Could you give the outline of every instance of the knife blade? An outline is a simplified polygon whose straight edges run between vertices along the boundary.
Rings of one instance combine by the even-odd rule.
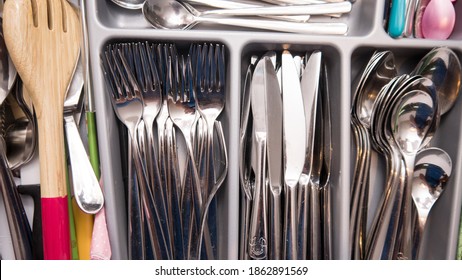
[[[253,140],[254,144],[252,147],[252,160],[251,165],[255,174],[255,188],[253,201],[250,228],[249,229],[249,256],[254,259],[267,259],[268,255],[268,240],[267,217],[267,210],[266,169],[267,133],[268,129],[267,116],[267,107],[266,102],[268,86],[267,85],[266,73],[268,68],[273,67],[271,61],[267,58],[262,58],[257,64],[253,74],[250,92],[251,96],[251,104],[253,120]]]
[[[266,101],[267,121],[268,125],[267,130],[267,156],[269,187],[270,192],[268,197],[269,201],[269,259],[282,259],[282,207],[281,199],[282,189],[282,105],[280,87],[275,68],[275,64],[272,60],[271,52],[269,58],[272,62],[266,69],[266,80],[267,92]]]
[[[303,106],[303,102],[300,84],[295,64],[292,56],[288,50],[284,50],[282,54],[282,85],[283,107],[284,167],[285,216],[284,227],[284,255],[286,259],[297,259],[297,187],[304,163],[305,157],[306,136],[305,115]]]
[[[309,57],[306,63],[301,80],[301,88],[304,106],[306,131],[305,161],[302,173],[299,180],[299,199],[298,203],[299,213],[299,223],[298,234],[299,238],[298,259],[306,259],[308,255],[307,251],[309,243],[312,250],[317,251],[319,242],[310,242],[308,236],[320,236],[310,233],[317,233],[308,221],[313,221],[308,217],[314,212],[309,210],[312,204],[308,203],[310,195],[310,181],[313,163],[313,152],[316,117],[318,93],[321,70],[321,65],[322,53],[319,51],[314,51]]]

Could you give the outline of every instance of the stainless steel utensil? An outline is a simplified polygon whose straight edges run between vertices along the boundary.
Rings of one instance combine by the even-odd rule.
[[[317,112],[320,76],[321,75],[322,55],[320,51],[314,51],[311,55],[307,54],[308,58],[301,79],[301,89],[303,100],[306,131],[305,157],[303,169],[299,181],[299,196],[298,207],[299,211],[298,215],[299,219],[298,240],[298,259],[319,259],[318,253],[321,243],[318,239],[320,234],[320,228],[319,213],[314,209],[319,209],[319,178],[321,170],[321,158],[317,157],[322,153],[322,143],[315,143],[315,133],[321,133],[321,131],[316,131],[314,127],[321,128],[315,124],[320,121],[316,119]],[[315,144],[318,148],[316,155],[314,148]],[[314,166],[320,167],[314,170]],[[314,227],[315,224],[319,224],[319,226]],[[318,220],[318,223],[313,220]]]
[[[305,118],[301,88],[294,62],[292,56],[288,50],[284,50],[282,54],[282,85],[283,107],[284,166],[285,219],[284,222],[284,257],[287,259],[297,259],[297,216],[298,212],[297,208],[298,184],[305,160],[305,153],[301,152],[306,148],[306,133]]]
[[[118,5],[123,8],[136,10],[137,9],[141,9],[145,1],[146,0],[110,0],[114,3]]]
[[[280,88],[275,68],[273,62],[271,62],[272,69],[265,68],[265,76],[267,88],[265,92],[266,96],[267,130],[267,155],[269,194],[268,198],[269,230],[269,259],[282,259],[282,240],[283,234],[282,229],[283,219],[282,197],[283,189],[282,184],[283,180],[282,175],[282,150],[283,146],[282,133],[282,102]],[[257,106],[264,104],[255,104]],[[269,56],[270,61],[272,56]]]
[[[253,73],[252,82],[250,86],[251,102],[253,121],[253,141],[254,145],[251,165],[255,173],[255,189],[253,198],[252,211],[249,232],[249,256],[254,259],[267,259],[268,253],[267,203],[266,174],[267,134],[268,130],[267,115],[267,92],[270,88],[268,83],[274,83],[271,77],[266,75],[269,70],[274,72],[274,68],[269,58],[263,58],[257,64]]]
[[[75,111],[79,109],[78,105],[81,100],[83,85],[83,70],[81,62],[79,60],[64,103],[64,124],[66,135],[66,140],[70,162],[72,173],[74,196],[79,207],[83,211],[89,214],[95,214],[103,207],[104,201],[103,194],[88,157],[85,149],[76,123],[74,117]]]
[[[418,223],[414,237],[414,244],[413,259],[419,259],[419,253],[422,243],[422,239],[426,225],[427,219],[433,206],[436,202],[444,190],[452,172],[452,161],[449,155],[442,149],[432,147],[425,149],[419,151],[416,156],[412,186],[412,197],[418,213]]]
[[[334,34],[341,35],[346,34],[348,28],[346,24],[342,23],[309,23],[287,22],[283,22],[276,20],[243,19],[239,18],[223,18],[207,17],[200,15],[195,15],[180,3],[174,0],[164,0],[160,1],[146,1],[143,7],[143,13],[147,21],[156,28],[165,29],[190,29],[198,23],[209,23],[225,25],[240,26],[244,27],[286,32],[292,32],[308,34]]]

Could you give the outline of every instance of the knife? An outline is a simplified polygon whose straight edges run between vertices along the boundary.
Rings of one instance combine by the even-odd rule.
[[[250,176],[251,169],[248,163],[250,162],[249,151],[251,150],[251,146],[249,134],[251,133],[250,100],[250,88],[253,70],[258,59],[255,55],[251,57],[249,66],[248,66],[245,78],[241,104],[240,142],[239,145],[239,169],[241,192],[241,204],[240,209],[241,213],[240,222],[240,236],[239,259],[243,260],[245,259],[249,259],[248,252],[248,232],[251,209],[252,194]]]
[[[308,58],[301,80],[301,88],[303,100],[305,116],[306,135],[305,160],[302,173],[299,180],[299,196],[298,207],[299,211],[298,246],[298,259],[307,259],[307,255],[308,243],[313,251],[319,251],[319,242],[309,242],[308,235],[315,239],[319,238],[319,234],[315,234],[321,229],[313,227],[314,223],[310,225],[309,221],[313,222],[313,219],[309,219],[309,215],[316,217],[313,207],[309,208],[314,204],[309,203],[310,191],[310,181],[314,157],[313,152],[316,117],[318,93],[321,69],[322,52],[318,51],[314,51]],[[315,192],[311,192],[311,196],[316,196]]]
[[[266,103],[269,90],[276,85],[277,89],[277,77],[268,74],[269,71],[274,71],[273,65],[269,59],[265,57],[258,62],[254,71],[250,88],[252,113],[253,117],[253,142],[251,166],[255,174],[255,186],[249,232],[249,256],[254,259],[268,259],[268,253],[267,203],[266,174],[267,134],[268,130],[267,115],[267,107]]]
[[[285,195],[284,232],[284,253],[285,259],[297,259],[297,251],[297,193],[298,182],[301,174],[305,159],[306,136],[305,115],[303,105],[303,101],[300,84],[295,64],[293,60],[292,56],[288,50],[284,50],[282,54],[282,86],[283,106],[284,168],[284,191]]]
[[[268,125],[267,130],[267,156],[269,187],[270,192],[268,197],[269,201],[269,258],[276,260],[282,258],[282,206],[281,202],[282,186],[282,106],[282,102],[279,82],[274,65],[272,52],[267,56],[271,62],[271,67],[266,69],[267,91],[266,101],[267,121]]]

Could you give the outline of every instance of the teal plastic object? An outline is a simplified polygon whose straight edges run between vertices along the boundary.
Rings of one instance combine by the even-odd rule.
[[[388,32],[391,37],[396,38],[400,37],[403,34],[405,26],[406,4],[406,0],[393,0],[392,3],[391,8],[388,25]]]

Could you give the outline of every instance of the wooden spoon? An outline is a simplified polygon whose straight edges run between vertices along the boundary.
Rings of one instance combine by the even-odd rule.
[[[13,62],[31,97],[37,117],[39,140],[40,168],[41,199],[44,254],[44,259],[70,259],[70,244],[68,206],[65,172],[65,163],[63,129],[63,105],[68,86],[74,71],[79,52],[81,39],[81,29],[79,17],[67,1],[61,0],[10,0],[5,3],[3,13],[5,42]]]

